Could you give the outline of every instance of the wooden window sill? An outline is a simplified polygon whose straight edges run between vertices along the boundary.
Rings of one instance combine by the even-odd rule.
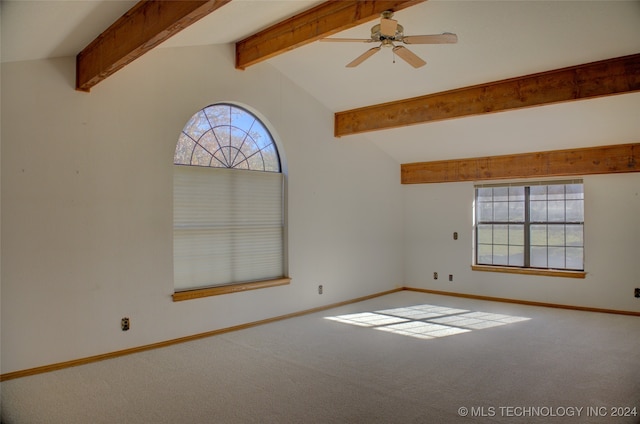
[[[233,284],[222,286],[198,289],[188,290],[176,292],[173,295],[173,300],[174,302],[218,295],[233,293],[278,286],[290,284],[291,278],[287,277],[282,277],[284,278],[244,283]]]
[[[556,270],[508,267],[494,266],[483,265],[472,265],[471,269],[475,271],[497,272],[530,275],[572,278],[577,278],[584,279],[586,276],[586,272],[582,271]]]

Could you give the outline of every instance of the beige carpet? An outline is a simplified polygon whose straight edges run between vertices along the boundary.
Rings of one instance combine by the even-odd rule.
[[[2,424],[173,423],[521,423],[640,423],[640,400],[640,318],[634,317],[574,311],[481,301],[404,291],[347,306],[170,347],[1,383]],[[611,417],[616,412],[627,417]]]

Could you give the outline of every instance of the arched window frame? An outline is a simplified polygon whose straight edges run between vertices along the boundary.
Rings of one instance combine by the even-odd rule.
[[[178,139],[174,157],[174,301],[182,300],[288,284],[286,253],[286,168],[281,148],[267,120],[246,106],[225,102],[210,105],[196,112],[186,124]],[[250,253],[246,257],[234,252],[264,244],[269,250],[263,256],[274,257],[276,224],[280,219],[280,270],[272,264],[263,266],[267,274],[259,275],[263,258]],[[232,263],[228,281],[219,275],[212,276],[212,284],[205,283],[206,271],[223,275],[227,263]],[[230,239],[244,240],[243,247],[219,245],[219,240]],[[195,274],[193,282],[185,281],[186,274]],[[224,202],[225,198],[229,208],[220,209]],[[245,195],[254,189],[256,197]],[[251,234],[253,230],[257,239],[253,241]],[[207,249],[218,252],[217,256],[210,253]],[[197,255],[205,258],[198,263]],[[203,217],[201,210],[209,210]],[[245,273],[248,277],[235,277]],[[281,209],[276,208],[279,200]],[[203,240],[207,241],[202,249]]]
[[[199,166],[272,172],[281,172],[281,163],[279,151],[271,132],[261,119],[245,107],[230,103],[217,103],[205,107],[192,116],[183,129],[179,137],[174,157],[174,164],[181,165]]]

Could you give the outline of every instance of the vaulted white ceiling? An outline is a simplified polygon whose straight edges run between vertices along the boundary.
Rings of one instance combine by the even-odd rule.
[[[395,13],[395,18],[404,26],[406,35],[454,32],[460,38],[456,45],[413,45],[407,47],[427,61],[426,67],[414,69],[385,49],[356,68],[344,68],[346,64],[371,46],[367,44],[315,42],[267,60],[268,64],[274,66],[334,112],[575,65],[632,54],[640,53],[640,1],[484,1],[430,0]],[[400,163],[636,142],[640,141],[640,93],[634,93],[424,124],[345,137],[335,142],[374,142]],[[106,0],[84,1],[55,1],[3,0],[1,4],[1,59],[6,62],[75,55],[137,2]],[[232,43],[321,2],[304,0],[234,0],[162,44],[158,48]],[[374,21],[340,33],[340,37],[367,38]]]

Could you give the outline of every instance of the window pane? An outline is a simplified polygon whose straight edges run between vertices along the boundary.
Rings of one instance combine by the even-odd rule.
[[[569,184],[565,186],[566,188],[566,198],[569,199],[584,199],[584,195],[583,184]]]
[[[508,243],[508,226],[506,225],[495,225],[493,229],[493,244],[507,245]]]
[[[547,186],[531,186],[530,189],[530,199],[533,200],[547,200]]]
[[[536,201],[530,200],[530,222],[547,222],[547,201]]]
[[[271,144],[271,137],[267,130],[259,121],[255,121],[255,122],[251,128],[251,132],[250,133],[251,137],[257,146],[258,148],[262,148],[266,147]]]
[[[565,203],[563,199],[559,201],[548,201],[548,222],[564,222],[565,218]]]
[[[486,188],[477,188],[477,201],[480,202],[491,202],[493,199],[493,190],[492,188],[488,188],[484,187]]]
[[[565,232],[564,225],[548,225],[548,239],[547,244],[550,246],[564,246],[565,242]]]
[[[276,145],[272,144],[264,148],[260,151],[260,155],[263,157],[264,165],[264,171],[271,172],[280,172],[280,163],[278,154],[275,146]]]
[[[509,225],[509,244],[512,246],[524,246],[524,225]]]
[[[198,112],[200,113],[195,114],[183,129],[183,133],[187,134],[190,137],[194,140],[198,140],[204,133],[210,129],[210,125],[204,113]]]
[[[477,218],[478,222],[488,222],[493,221],[493,203],[478,203],[478,216]]]
[[[235,127],[248,129],[252,127],[255,119],[245,111],[241,109],[237,108],[232,108],[232,113],[231,120],[230,124]]]
[[[493,190],[494,201],[499,202],[501,202],[508,201],[509,189],[508,187],[494,187]]]
[[[200,146],[198,144],[194,149],[192,158],[191,165],[200,166],[209,166],[212,158],[212,155]]]
[[[565,247],[548,247],[548,268],[565,268]]]
[[[584,222],[584,200],[566,200],[566,222]]]
[[[221,104],[210,107],[208,107],[203,110],[206,115],[209,122],[215,123],[217,125],[223,125],[227,126],[231,124],[231,120],[232,106],[228,105]]]
[[[514,266],[524,266],[524,246],[509,246],[509,265]]]
[[[231,138],[230,132],[230,128],[225,126],[226,127],[216,127],[213,131],[218,145],[218,149],[216,152],[216,156],[222,164],[220,165],[214,165],[217,167],[230,167],[231,159],[230,153],[228,148]]]
[[[234,169],[256,170],[264,170],[262,169],[261,168],[262,162],[255,163],[251,163],[251,162],[246,160],[244,156],[240,156],[242,157],[237,158],[235,163],[234,164]]]
[[[515,187],[509,187],[509,200],[512,201],[524,201],[525,197],[525,187],[523,186],[519,186]]]
[[[583,234],[583,225],[566,225],[565,229],[566,239],[566,246],[578,246],[582,247],[584,245]]]
[[[530,264],[531,267],[542,268],[547,268],[547,247],[531,247]]]
[[[508,246],[498,245],[494,245],[493,254],[493,265],[508,265],[509,254],[508,253]]]
[[[506,202],[497,202],[495,203],[494,204],[494,221],[499,222],[507,222],[509,218],[509,214],[508,203]]]
[[[520,202],[509,202],[509,222],[524,222],[525,218],[524,207],[524,201]]]
[[[219,149],[214,153],[214,157],[211,162],[214,162],[213,166],[216,167],[221,167],[221,168],[225,167],[228,162],[223,149]]]
[[[478,239],[478,243],[485,244],[491,244],[493,241],[493,226],[491,225],[478,225],[477,229]]]
[[[573,247],[566,247],[566,267],[569,269],[580,270],[584,270],[583,257],[584,253],[583,248]]]
[[[245,155],[240,153],[247,149],[246,153],[251,154],[251,147],[254,147],[253,143],[247,143],[247,133],[243,130],[236,128],[232,128],[230,133],[230,137],[229,149],[232,155],[230,155],[233,165]],[[253,150],[254,152],[257,150]]]
[[[213,131],[209,131],[204,133],[200,139],[198,140],[198,144],[206,150],[211,153],[215,152],[219,146],[214,136]]]
[[[490,265],[493,264],[493,259],[492,261],[493,253],[493,249],[492,245],[479,244],[477,254],[477,263],[480,264]]]
[[[194,148],[196,144],[193,140],[183,133],[182,133],[179,138],[174,156],[174,163],[184,165],[190,165],[191,161],[191,156]]]
[[[565,187],[564,185],[549,185],[547,191],[549,200],[555,200],[564,199]]]
[[[547,225],[530,225],[530,244],[533,246],[547,246]]]

